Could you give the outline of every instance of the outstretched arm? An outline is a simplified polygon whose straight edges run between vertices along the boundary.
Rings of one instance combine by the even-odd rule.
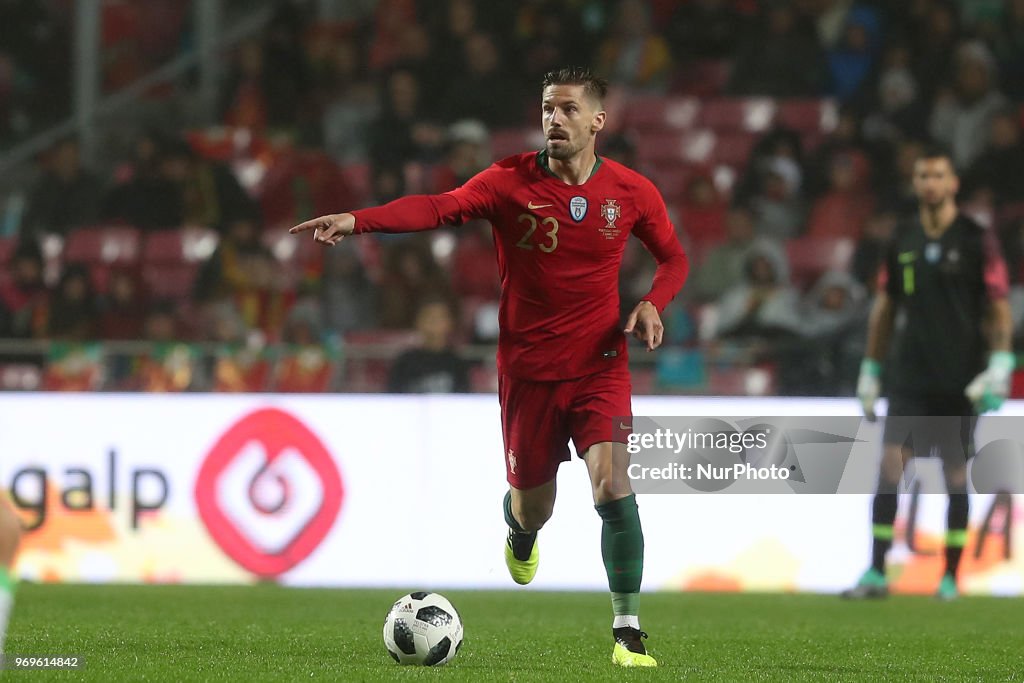
[[[289,231],[294,234],[312,230],[315,241],[332,246],[348,235],[372,232],[401,233],[429,230],[448,224],[461,224],[467,220],[475,218],[489,218],[497,200],[496,165],[469,179],[465,185],[450,192],[436,195],[412,195],[400,198],[381,206],[344,213],[321,216],[292,227]]]
[[[332,246],[348,235],[372,232],[397,233],[413,232],[433,229],[448,223],[461,223],[463,215],[462,207],[457,199],[449,194],[436,195],[413,195],[400,198],[382,206],[359,210],[352,212],[322,216],[297,225],[290,229],[290,233],[295,234],[310,230],[314,232],[314,240]]]

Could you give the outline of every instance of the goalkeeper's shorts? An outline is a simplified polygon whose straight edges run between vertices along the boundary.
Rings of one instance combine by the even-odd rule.
[[[974,455],[974,431],[977,421],[977,416],[970,401],[964,395],[955,395],[916,397],[896,395],[889,398],[887,414],[884,427],[883,440],[886,445],[900,445],[911,449],[915,457],[937,456],[948,462],[964,462]]]

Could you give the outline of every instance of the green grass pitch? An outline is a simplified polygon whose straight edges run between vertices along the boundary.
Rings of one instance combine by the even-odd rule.
[[[261,681],[284,680],[384,681],[536,681],[689,680],[716,681],[887,680],[1022,680],[1024,673],[1024,605],[1017,599],[967,598],[945,605],[926,597],[897,597],[884,602],[844,603],[834,596],[739,594],[644,594],[642,602],[643,626],[652,635],[648,643],[660,666],[657,670],[619,670],[610,664],[610,606],[607,596],[599,593],[553,593],[526,589],[506,592],[442,591],[461,610],[467,638],[456,660],[444,667],[433,669],[396,666],[383,648],[381,629],[385,612],[404,591],[312,590],[272,586],[236,587],[22,585],[6,648],[11,655],[83,655],[86,667],[75,672],[7,671],[4,680],[171,681]]]

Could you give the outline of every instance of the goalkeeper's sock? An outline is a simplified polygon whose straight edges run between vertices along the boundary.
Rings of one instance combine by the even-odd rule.
[[[0,656],[3,656],[5,638],[8,622],[14,601],[14,582],[8,571],[5,567],[0,566]]]
[[[945,574],[956,578],[963,550],[967,540],[967,525],[969,513],[969,502],[966,493],[954,493],[949,495],[949,503],[947,511],[947,530],[945,542]]]
[[[626,627],[639,628],[638,614],[640,585],[642,580],[644,543],[635,495],[630,496],[595,506],[603,522],[601,539],[602,555],[610,588],[615,619],[613,628]]]
[[[895,520],[897,509],[897,497],[895,493],[888,492],[888,487],[880,484],[879,491],[874,497],[872,509],[872,567],[883,576],[885,575],[885,559],[893,541],[893,524]]]

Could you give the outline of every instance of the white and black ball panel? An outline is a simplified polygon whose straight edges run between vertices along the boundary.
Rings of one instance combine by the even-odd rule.
[[[452,604],[441,595],[424,591],[418,591],[405,596],[394,603],[385,620],[383,634],[386,648],[391,657],[401,664],[413,664],[429,666],[443,665],[454,658],[463,642],[463,628],[460,616]]]

